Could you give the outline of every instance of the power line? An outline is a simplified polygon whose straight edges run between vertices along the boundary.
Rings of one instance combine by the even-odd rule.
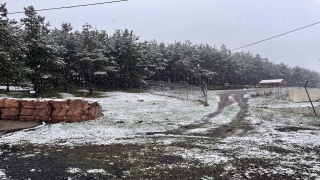
[[[320,22],[318,22],[311,24],[297,29],[287,32],[284,33],[276,36],[275,36],[262,40],[259,41],[254,43],[243,46],[232,50],[231,51],[237,50],[242,48],[250,46],[256,44],[272,39],[277,37],[282,36],[286,34],[292,33],[292,32],[296,31],[312,26],[320,23]]]
[[[104,4],[109,4],[118,2],[129,1],[127,0],[119,0],[117,1],[102,2],[98,3],[86,4],[81,5],[69,6],[64,7],[52,8],[42,9],[36,10],[34,10],[38,12],[41,11],[54,10],[61,9],[74,8],[79,7],[90,6]],[[13,14],[24,13],[24,11],[20,12],[6,13],[8,14]]]

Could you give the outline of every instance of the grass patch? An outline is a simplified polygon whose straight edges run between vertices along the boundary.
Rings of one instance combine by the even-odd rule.
[[[90,96],[88,92],[79,91],[75,90],[71,90],[69,93],[74,95],[76,97],[92,98],[104,98],[108,96],[103,95],[103,93],[101,92],[93,91],[93,94],[91,95]]]
[[[62,96],[58,93],[62,92],[62,90],[58,88],[51,88],[45,91],[41,92],[40,93],[38,96],[38,97],[45,98],[62,98]]]
[[[223,170],[222,165],[204,165],[198,161],[186,160],[181,155],[173,155],[165,151],[166,146],[157,144],[151,142],[145,145],[129,145],[117,144],[102,146],[82,146],[68,147],[46,146],[39,146],[27,145],[23,147],[19,147],[9,153],[5,153],[0,161],[3,167],[9,166],[11,170],[7,171],[7,175],[13,178],[36,178],[44,177],[49,179],[59,177],[69,177],[79,179],[90,179],[94,178],[103,179],[176,179],[200,179],[204,177],[212,177],[217,178]],[[104,173],[87,173],[93,169],[102,170]],[[18,158],[27,154],[34,154],[34,156],[30,156],[23,158]],[[68,172],[73,168],[77,170],[73,173]],[[5,147],[0,149],[4,150]]]
[[[0,94],[2,94],[6,96],[6,97],[19,98],[28,98],[32,96],[29,92],[29,90],[23,90],[23,89],[18,91],[14,90],[16,91],[10,91],[8,92],[5,90],[0,89]]]

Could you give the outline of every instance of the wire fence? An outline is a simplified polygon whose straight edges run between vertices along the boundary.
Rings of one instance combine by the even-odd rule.
[[[159,95],[162,95],[174,97],[181,99],[189,100],[194,101],[205,101],[205,98],[202,90],[200,86],[198,86],[190,85],[183,81],[184,82],[178,83],[169,83],[161,81],[146,81],[146,83],[141,87],[145,90],[147,90],[151,93]]]

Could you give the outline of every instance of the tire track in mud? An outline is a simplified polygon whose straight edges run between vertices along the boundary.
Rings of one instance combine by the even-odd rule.
[[[181,137],[181,135],[190,136],[194,136],[191,138],[199,137],[220,138],[224,138],[235,132],[240,128],[244,133],[249,130],[253,128],[243,120],[247,115],[249,105],[248,104],[248,99],[244,98],[244,95],[248,93],[248,91],[240,90],[227,90],[218,94],[216,94],[220,96],[220,101],[218,107],[216,111],[207,115],[203,117],[199,123],[195,123],[182,126],[176,130],[164,132],[147,132],[148,137],[152,137],[152,136],[157,134],[174,135]],[[186,132],[194,129],[203,128],[208,128],[210,125],[209,119],[211,119],[217,116],[222,112],[224,108],[232,104],[235,100],[238,104],[240,110],[230,123],[224,124],[216,128],[211,129],[206,132],[202,133],[186,133]],[[229,99],[232,94],[234,97],[234,101]],[[154,138],[160,138],[163,136],[157,136]]]
[[[235,118],[229,123],[220,126],[211,130],[207,133],[206,132],[205,136],[220,138],[224,138],[233,133],[237,130],[241,129],[244,133],[248,130],[253,129],[249,124],[244,121],[245,117],[247,117],[248,107],[249,107],[248,103],[248,99],[244,98],[244,95],[248,92],[246,91],[238,91],[234,90],[236,91],[224,91],[224,92],[220,94],[220,100],[218,110],[215,112],[206,116],[206,117],[211,119],[220,114],[223,109],[228,106],[232,104],[232,101],[228,98],[232,95],[234,95],[234,98],[240,108],[240,110],[237,114]]]

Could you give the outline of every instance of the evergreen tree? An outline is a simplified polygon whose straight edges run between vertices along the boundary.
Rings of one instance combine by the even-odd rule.
[[[57,69],[57,65],[54,60],[54,51],[53,47],[49,45],[48,41],[49,41],[48,37],[50,30],[48,29],[49,23],[44,22],[45,18],[37,14],[33,6],[28,6],[30,7],[24,8],[26,18],[22,18],[21,22],[24,28],[24,41],[26,44],[27,51],[25,59],[25,63],[29,69],[29,76],[34,87],[35,92],[34,96],[37,97],[41,90],[45,90],[45,88],[48,84],[47,79],[51,77],[52,73],[54,73]]]
[[[25,67],[22,61],[24,54],[24,45],[21,38],[21,27],[16,24],[18,23],[14,20],[10,20],[6,18],[7,10],[5,7],[5,4],[0,4],[0,11],[1,14],[0,19],[0,82],[4,83],[7,87],[7,91],[9,91],[9,85],[21,85],[25,80]]]
[[[61,79],[64,87],[64,91],[67,92],[70,86],[71,88],[73,77],[76,71],[75,66],[78,60],[78,54],[80,47],[80,42],[75,35],[71,32],[73,28],[72,27],[70,23],[63,23],[60,30],[56,29],[53,30],[50,34],[50,36],[52,40],[51,44],[55,47],[56,57],[56,62],[59,68],[59,71],[58,80]]]
[[[101,45],[98,40],[99,35],[99,31],[95,30],[89,30],[92,28],[91,25],[87,24],[83,26],[83,30],[80,35],[81,48],[78,54],[79,59],[78,64],[78,69],[82,75],[89,89],[89,95],[93,95],[93,78],[95,73],[99,71],[104,70],[104,62],[108,60],[109,59],[105,57],[103,53],[104,48]]]
[[[142,57],[144,57],[144,43],[139,43],[135,42],[140,39],[132,33],[134,32],[125,29],[124,31],[116,30],[111,38],[111,56],[116,62],[119,66],[119,70],[115,78],[118,83],[117,86],[126,88],[135,87],[139,87],[141,80],[150,77],[150,72],[147,67],[149,63],[147,59]]]

